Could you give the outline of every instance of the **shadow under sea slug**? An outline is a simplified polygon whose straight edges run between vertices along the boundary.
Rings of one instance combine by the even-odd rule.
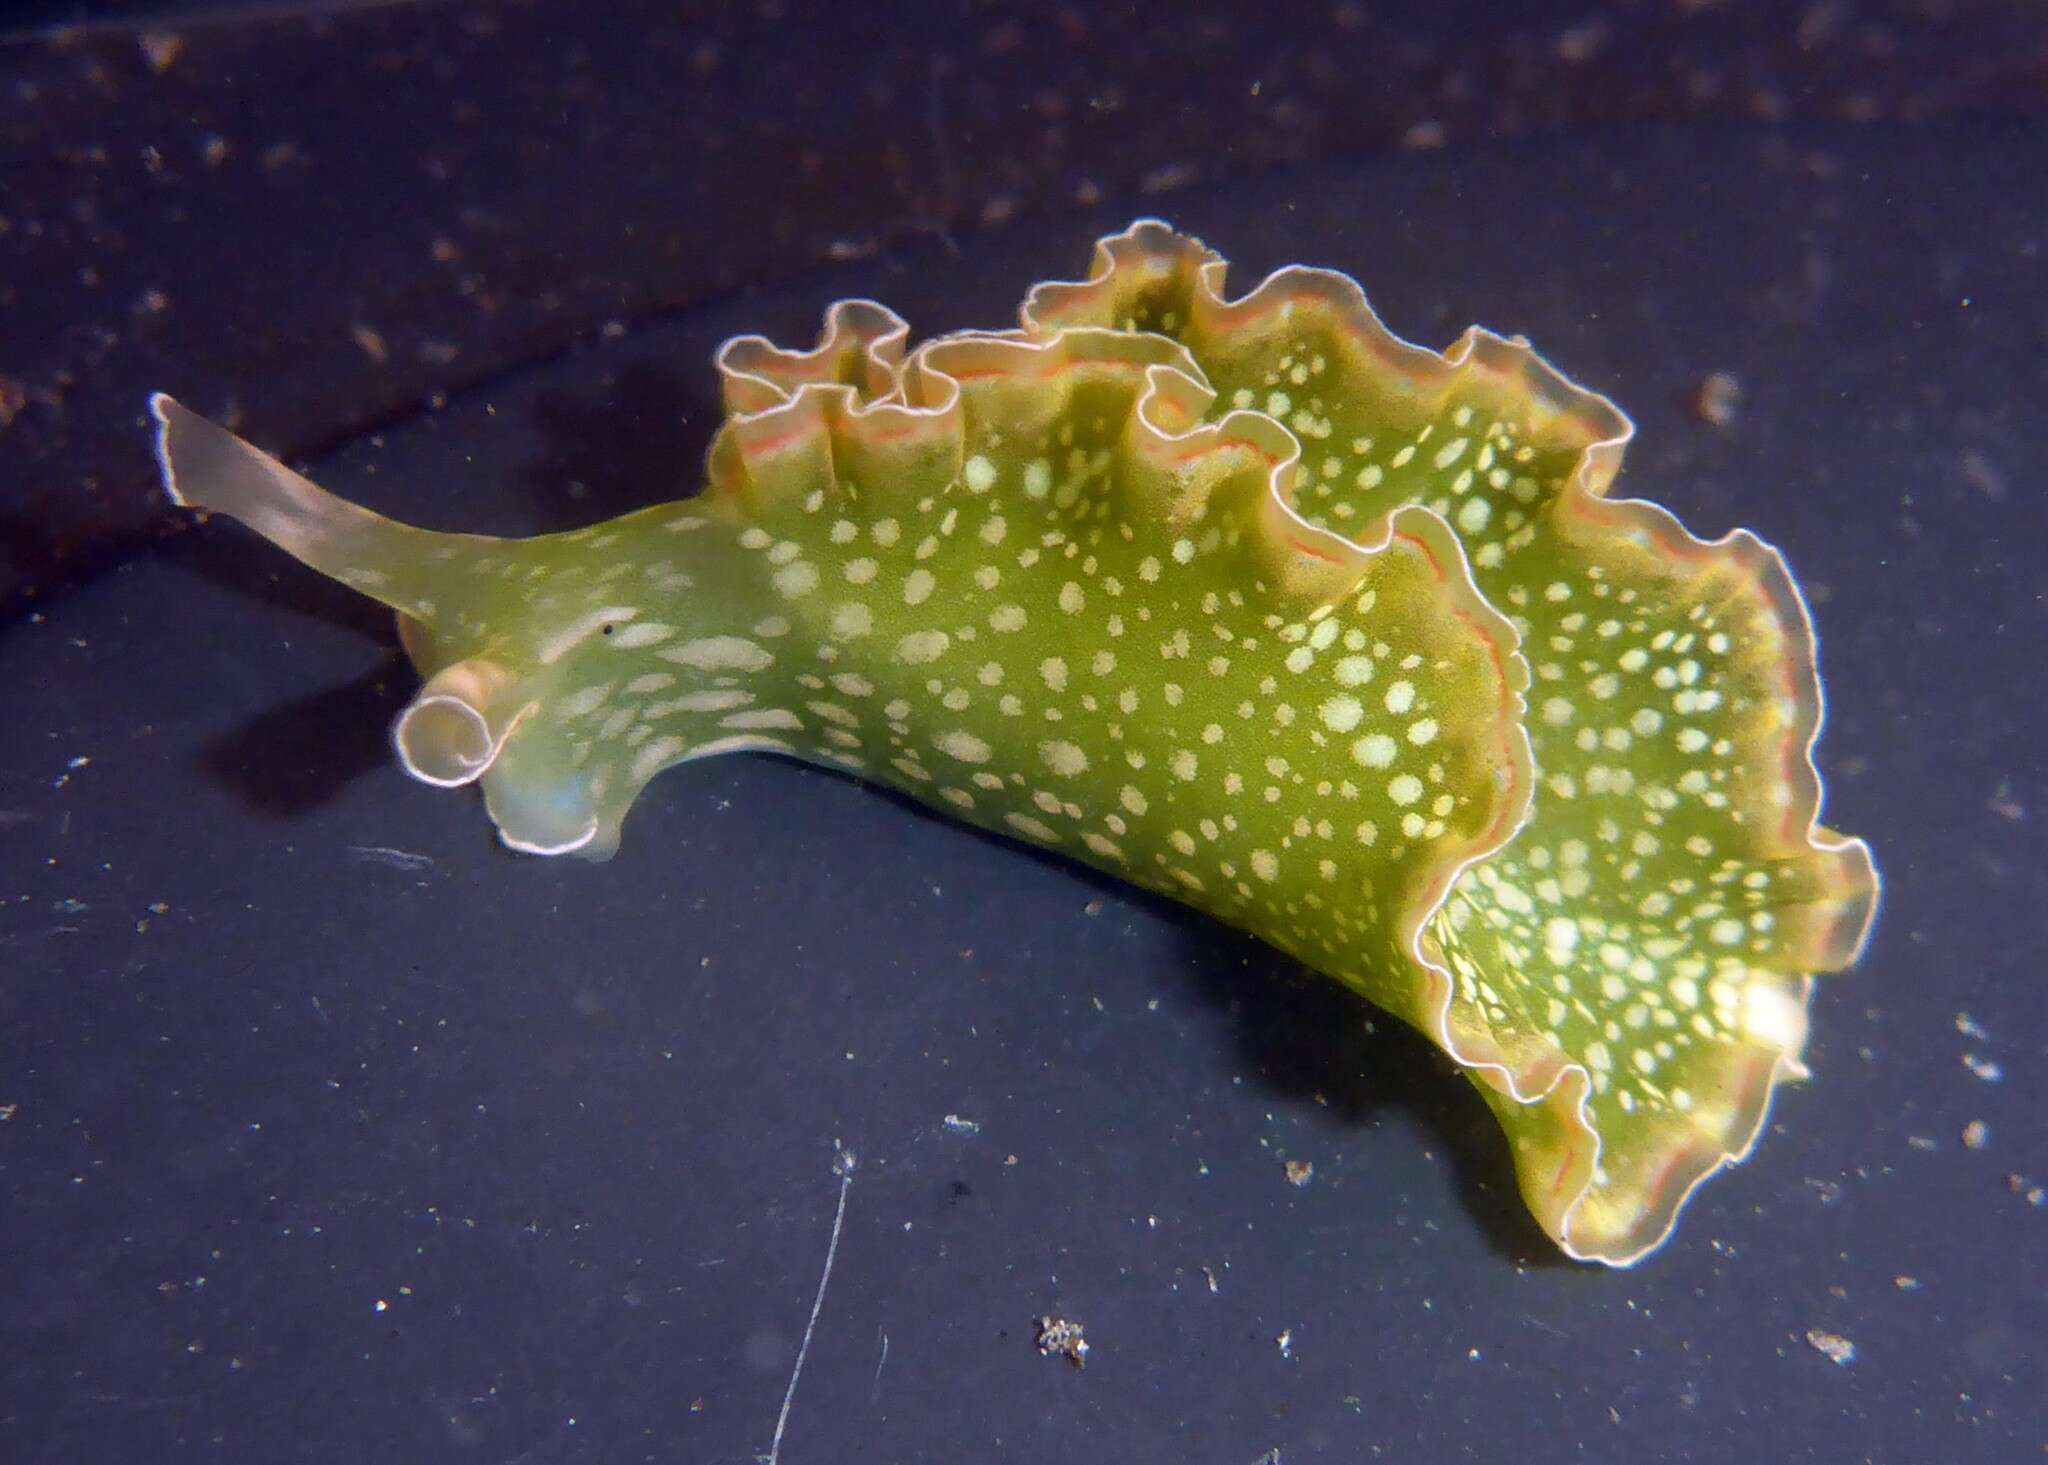
[[[424,685],[393,731],[406,770],[436,786],[481,782],[489,813],[513,849],[607,857],[639,790],[666,766],[724,751],[774,750],[883,781],[956,818],[1069,855],[1256,934],[1414,1025],[1462,1065],[1507,1130],[1526,1204],[1569,1255],[1627,1266],[1662,1243],[1692,1190],[1755,1143],[1777,1080],[1800,1076],[1811,974],[1853,963],[1873,921],[1879,883],[1866,845],[1823,827],[1812,751],[1823,713],[1809,613],[1778,552],[1744,531],[1702,543],[1657,505],[1607,496],[1633,428],[1616,406],[1562,377],[1524,343],[1472,328],[1444,355],[1393,338],[1345,275],[1290,267],[1231,302],[1220,256],[1153,220],[1100,242],[1088,280],[1035,287],[1014,330],[956,333],[906,352],[907,325],[872,301],[840,302],[809,352],[737,337],[717,353],[726,411],[699,496],[567,533],[513,540],[415,530],[339,500],[162,395],[153,400],[166,487],[178,503],[230,513],[308,564],[393,607]]]

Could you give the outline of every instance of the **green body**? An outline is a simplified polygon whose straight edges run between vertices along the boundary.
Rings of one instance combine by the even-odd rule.
[[[1820,830],[1809,749],[1820,711],[1806,611],[1774,551],[1744,535],[1706,546],[1652,506],[1605,500],[1629,424],[1516,343],[1474,331],[1446,358],[1395,342],[1343,276],[1288,270],[1234,304],[1221,299],[1221,262],[1195,242],[1144,223],[1102,245],[1094,279],[1034,291],[1020,331],[947,337],[904,359],[902,323],[865,301],[837,306],[815,351],[793,354],[744,337],[719,353],[729,410],[702,495],[576,532],[517,542],[425,533],[354,510],[162,398],[165,467],[175,496],[237,514],[306,560],[394,606],[427,685],[395,730],[406,766],[431,783],[480,781],[506,842],[534,852],[609,855],[634,797],[664,766],[721,751],[775,750],[885,782],[952,816],[1080,859],[1262,936],[1419,1026],[1467,1066],[1508,1127],[1529,1205],[1572,1254],[1625,1264],[1661,1242],[1691,1187],[1751,1143],[1776,1078],[1798,1071],[1809,973],[1852,960],[1875,905],[1875,875],[1862,844]]]

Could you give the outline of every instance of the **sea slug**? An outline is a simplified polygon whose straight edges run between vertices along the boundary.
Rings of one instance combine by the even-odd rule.
[[[310,565],[391,606],[424,684],[393,730],[405,769],[435,786],[478,782],[504,841],[518,851],[608,857],[640,789],[664,767],[719,752],[774,750],[888,783],[948,815],[1064,853],[1254,933],[1407,1020],[1460,1063],[1504,1124],[1529,1209],[1569,1255],[1627,1266],[1661,1245],[1692,1190],[1755,1143],[1777,1080],[1800,1075],[1811,975],[1854,962],[1874,918],[1879,881],[1867,846],[1818,823],[1821,789],[1811,756],[1823,712],[1810,616],[1780,554],[1744,531],[1703,543],[1652,503],[1608,497],[1632,423],[1516,340],[1473,327],[1442,355],[1396,340],[1346,275],[1294,266],[1228,301],[1219,255],[1149,219],[1099,243],[1089,279],[1035,287],[1014,330],[959,332],[908,350],[906,323],[869,300],[836,304],[809,352],[737,337],[717,353],[726,410],[699,495],[563,534],[513,540],[415,530],[339,500],[163,395],[153,399],[165,485],[177,503],[228,512]]]

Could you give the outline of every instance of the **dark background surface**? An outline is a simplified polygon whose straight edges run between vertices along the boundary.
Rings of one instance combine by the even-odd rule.
[[[1151,51],[1109,45],[1010,70],[1000,7],[962,7],[888,53],[938,99],[952,183],[943,210],[847,171],[911,136],[807,113],[802,87],[760,96],[724,63],[771,42],[825,79],[806,16],[745,10],[610,41],[576,129],[507,128],[491,85],[566,71],[602,30],[561,11],[452,6],[205,30],[93,101],[96,136],[139,136],[210,94],[253,107],[321,164],[298,186],[221,176],[190,228],[242,229],[232,270],[149,211],[200,186],[127,194],[125,154],[82,224],[80,176],[6,133],[7,215],[64,222],[71,252],[15,229],[2,309],[57,320],[55,332],[0,331],[16,380],[77,349],[60,402],[31,396],[0,438],[16,565],[38,565],[0,654],[0,1458],[742,1462],[768,1450],[834,1225],[834,1141],[858,1154],[833,1271],[782,1445],[782,1460],[1332,1460],[2020,1461],[2048,1453],[2044,955],[2048,760],[2034,731],[2048,616],[2037,464],[2048,458],[2048,151],[2019,7],[1615,7],[1591,59],[1563,62],[1548,21],[1469,29],[1401,86],[1334,81],[1302,153],[1253,149],[1231,108],[1278,107],[1343,37],[1408,22],[1338,6],[1280,38],[1087,12],[1091,29],[1153,25]],[[1820,985],[1807,1084],[1785,1094],[1757,1158],[1704,1188],[1666,1251],[1626,1274],[1565,1264],[1525,1218],[1489,1114],[1423,1043],[1252,943],[1079,871],[939,822],[845,780],[758,757],[686,766],[649,791],[609,866],[515,858],[495,848],[476,800],[406,782],[383,739],[413,685],[381,613],[224,524],[128,554],[151,522],[137,392],[153,384],[301,450],[385,423],[315,465],[335,490],[439,526],[518,532],[579,522],[689,489],[715,414],[709,352],[736,329],[806,341],[831,298],[873,293],[927,331],[1005,322],[1029,280],[1075,272],[1096,232],[1162,212],[1233,257],[1239,286],[1292,259],[1350,270],[1403,335],[1442,345],[1470,320],[1521,332],[1639,419],[1625,487],[1671,504],[1702,534],[1745,522],[1786,549],[1815,603],[1830,694],[1830,819],[1876,844],[1888,901],[1865,965]],[[588,168],[602,119],[701,106],[650,77],[712,34],[747,127],[785,127],[792,150],[752,170],[618,123],[617,169]],[[1069,120],[1101,197],[1077,205],[1073,172],[1026,148],[1010,214],[990,218],[1005,108],[965,100],[1117,86],[1116,137]],[[464,160],[432,207],[331,108],[377,99],[371,55],[450,77],[387,135]],[[161,328],[106,327],[72,272],[178,282]],[[74,77],[143,57],[133,38],[99,33],[0,53]],[[1083,1320],[1093,1349],[1082,1373],[1031,1346],[1041,1313]],[[1642,98],[1701,68],[1725,78],[1711,106],[1661,117]],[[441,264],[434,220],[527,193]],[[1729,98],[1795,63],[1815,70],[1774,113]],[[1710,371],[1744,388],[1725,430],[1689,409]],[[1372,149],[1366,116],[1398,138],[1442,115],[1445,146]],[[1946,98],[1849,121],[1840,97]],[[1196,170],[1146,190],[1147,146]],[[296,103],[283,78],[327,77],[321,103]],[[1853,1341],[1854,1362],[1830,1363],[1808,1333]],[[1503,94],[1544,126],[1491,125]],[[842,65],[840,99],[888,69]],[[461,130],[472,97],[500,120]]]
[[[1284,4],[954,0],[544,3],[216,4],[143,30],[119,20],[48,30],[104,9],[56,0],[17,9],[0,45],[0,612],[94,571],[171,526],[134,431],[146,393],[176,375],[206,410],[281,451],[312,455],[598,335],[605,323],[702,304],[818,264],[935,236],[968,253],[985,234],[1042,230],[1048,254],[1066,248],[1080,209],[1171,211],[1184,190],[1337,158],[1440,151],[1447,180],[1465,159],[1500,143],[1662,123],[1932,122],[1972,117],[2042,118],[2048,87],[2048,10],[2027,0],[1601,0],[1580,4],[1452,0]]]

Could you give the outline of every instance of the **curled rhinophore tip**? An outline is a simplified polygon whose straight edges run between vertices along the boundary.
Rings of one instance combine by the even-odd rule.
[[[393,724],[393,743],[406,773],[436,787],[457,787],[475,781],[494,764],[507,738],[532,707],[521,703],[516,678],[505,668],[489,661],[471,660],[448,666],[431,678]]]
[[[542,706],[538,687],[506,667],[488,659],[474,658],[449,665],[433,675],[395,722],[392,736],[401,764],[410,776],[437,787],[455,787],[482,781],[487,808],[506,846],[524,853],[607,858],[617,843],[616,819],[607,831],[589,780],[571,766],[536,717]]]

